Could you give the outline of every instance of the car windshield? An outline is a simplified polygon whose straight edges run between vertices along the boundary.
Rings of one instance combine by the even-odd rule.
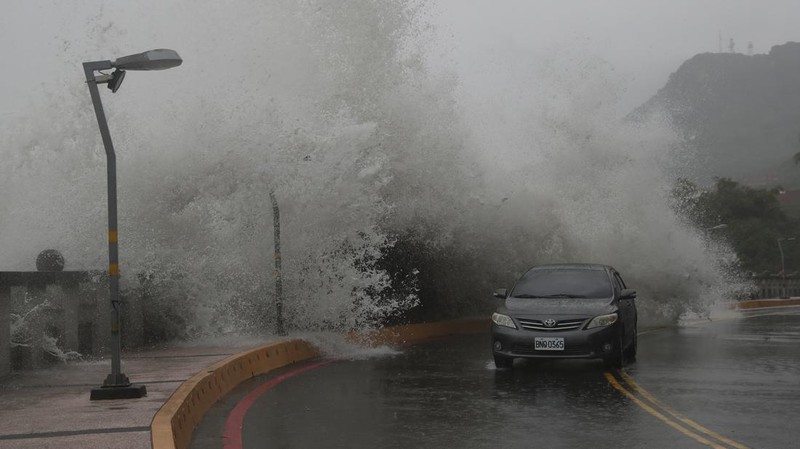
[[[514,288],[511,296],[519,298],[604,298],[612,297],[612,287],[610,279],[606,272],[602,270],[576,269],[535,269],[526,273]]]

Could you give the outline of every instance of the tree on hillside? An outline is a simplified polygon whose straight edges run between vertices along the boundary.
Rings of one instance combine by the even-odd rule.
[[[770,190],[749,188],[729,179],[723,178],[718,180],[712,189],[702,190],[687,180],[679,180],[672,191],[673,208],[684,216],[691,223],[701,229],[709,229],[722,224],[727,224],[726,228],[716,231],[716,235],[724,238],[730,243],[737,255],[743,271],[777,273],[780,269],[780,258],[778,254],[777,238],[793,236],[800,236],[800,220],[790,218],[781,208],[777,198],[777,189]],[[800,245],[784,248],[787,271],[795,271],[800,269]]]

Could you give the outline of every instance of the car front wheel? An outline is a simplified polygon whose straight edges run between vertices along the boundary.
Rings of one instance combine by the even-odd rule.
[[[513,367],[513,358],[503,356],[495,354],[494,357],[494,361],[496,368],[501,369],[509,369]]]
[[[628,361],[632,362],[636,361],[638,341],[638,336],[635,330],[630,346],[625,350],[625,357]]]
[[[622,368],[623,364],[624,357],[623,348],[623,339],[621,334],[616,345],[615,344],[611,354],[605,358],[605,362],[610,368],[617,369]]]

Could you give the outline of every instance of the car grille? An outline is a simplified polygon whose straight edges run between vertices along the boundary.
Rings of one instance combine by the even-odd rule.
[[[534,355],[557,356],[583,356],[588,355],[591,351],[587,345],[566,345],[564,351],[538,350],[535,349],[534,344],[522,344],[518,343],[511,346],[511,353],[518,355]]]
[[[542,320],[519,318],[517,320],[523,329],[542,331],[561,331],[572,330],[580,328],[586,320],[584,319],[570,319],[557,321],[554,326],[550,327],[546,326]]]

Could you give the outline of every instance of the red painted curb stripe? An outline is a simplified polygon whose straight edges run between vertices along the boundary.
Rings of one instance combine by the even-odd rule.
[[[223,438],[223,449],[243,449],[242,436],[243,421],[249,409],[256,401],[259,397],[278,384],[286,380],[299,374],[319,368],[334,362],[334,360],[326,360],[314,364],[299,368],[293,371],[284,374],[268,381],[251,391],[243,398],[239,401],[229,414],[224,425]]]

